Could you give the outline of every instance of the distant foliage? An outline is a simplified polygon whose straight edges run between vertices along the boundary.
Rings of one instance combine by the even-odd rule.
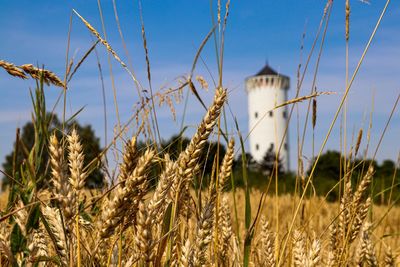
[[[375,172],[374,179],[372,182],[372,192],[375,197],[375,202],[383,204],[387,202],[390,194],[390,190],[386,190],[394,183],[395,189],[399,187],[400,174],[396,170],[396,164],[391,160],[384,160],[380,165],[378,162],[367,159],[359,159],[351,160],[347,159],[346,163],[348,166],[347,171],[350,176],[353,183],[357,184],[370,165],[374,168]],[[344,158],[340,152],[328,150],[326,153],[322,154],[315,168],[313,182],[317,192],[319,195],[324,196],[327,194],[327,200],[334,201],[338,200],[339,188],[336,186],[341,178],[346,174],[343,172]],[[399,195],[398,190],[393,190],[392,195],[392,201]],[[307,174],[310,174],[311,168],[314,164],[310,164],[310,168]]]
[[[3,164],[3,169],[6,174],[12,177],[13,175],[13,162],[15,158],[15,172],[18,172],[26,161],[27,156],[27,151],[31,151],[35,142],[35,130],[33,122],[27,122],[22,128],[19,140],[17,156],[15,157],[15,153],[16,144],[14,143],[12,152],[5,157],[5,161]],[[96,137],[94,131],[90,125],[81,126],[77,121],[71,121],[65,125],[65,131],[70,132],[74,127],[82,139],[83,147],[85,154],[85,160],[84,164],[86,165],[98,156],[102,150],[100,146],[100,142],[98,137]],[[55,114],[46,113],[46,119],[49,133],[56,133],[57,136],[61,137],[62,124]],[[104,181],[104,177],[99,168],[97,168],[87,177],[85,185],[91,188],[103,186]],[[44,164],[38,165],[38,173],[46,178],[41,181],[37,186],[40,188],[49,186],[49,180],[47,179],[49,175],[49,170],[48,165]],[[2,185],[2,189],[3,189],[10,184],[10,178],[7,176],[3,176]],[[42,157],[43,162],[47,162],[49,158],[48,150],[46,148],[42,153],[41,159]]]

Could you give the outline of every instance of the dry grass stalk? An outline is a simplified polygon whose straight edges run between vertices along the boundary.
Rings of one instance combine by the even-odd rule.
[[[229,12],[230,0],[227,0],[225,7],[224,23],[224,29],[226,28],[228,16],[229,16]]]
[[[208,90],[209,85],[208,84],[206,80],[205,80],[203,76],[199,75],[198,74],[195,78],[199,83],[202,88]]]
[[[73,11],[82,21],[89,30],[106,48],[112,55],[121,65],[128,73],[134,81],[135,83],[139,84],[137,80],[133,74],[128,68],[126,64],[124,63],[106,40],[102,38],[96,29],[87,21],[75,10],[73,8]]]
[[[330,95],[335,93],[336,92],[331,92],[327,91],[329,92],[316,92],[310,95],[300,97],[292,99],[289,100],[281,104],[274,107],[274,109],[280,108],[288,105],[298,103],[308,99],[314,98],[323,95]]]
[[[347,42],[349,39],[349,35],[350,31],[349,33],[350,16],[350,5],[349,0],[346,0],[345,9],[345,38]]]
[[[71,73],[68,78],[68,82],[70,81],[79,68],[90,54],[95,48],[96,46],[100,41],[101,40],[97,40],[89,49],[80,60],[75,67]],[[72,65],[73,61],[71,59],[71,62],[68,68],[67,74],[68,73],[69,73],[72,67]]]
[[[355,151],[354,154],[356,157],[358,154],[358,153],[362,139],[363,133],[363,129],[360,129],[358,133],[357,139],[354,151]]]
[[[314,97],[314,99],[312,99],[312,126],[314,129],[316,125],[317,115],[317,101]]]
[[[59,77],[58,77],[52,72],[48,70],[38,68],[31,64],[25,64],[20,66],[20,67],[24,72],[28,74],[34,79],[39,80],[42,78],[44,83],[48,85],[52,84],[56,86],[64,88],[65,86],[64,84]]]
[[[9,73],[10,75],[24,79],[26,79],[28,78],[24,73],[22,69],[9,62],[3,61],[5,60],[0,60],[0,67],[1,67]]]

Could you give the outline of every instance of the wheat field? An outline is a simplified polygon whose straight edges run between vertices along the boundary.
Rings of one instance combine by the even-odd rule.
[[[365,167],[356,182],[352,177],[355,167],[351,161],[358,155],[362,134],[362,130],[350,150],[342,152],[343,164],[337,178],[338,184],[331,190],[339,190],[338,202],[328,202],[324,196],[309,194],[318,160],[331,133],[331,128],[309,172],[304,169],[302,157],[298,158],[299,169],[296,174],[295,193],[278,195],[278,159],[271,174],[265,176],[265,180],[277,193],[250,187],[243,138],[237,126],[233,135],[224,129],[228,107],[230,88],[225,88],[222,83],[222,66],[218,74],[220,80],[213,89],[201,75],[195,75],[195,67],[204,46],[212,38],[218,39],[217,56],[219,67],[223,65],[224,35],[229,13],[230,0],[225,3],[225,14],[219,0],[216,24],[202,42],[194,58],[192,69],[177,88],[154,93],[144,88],[135,75],[110,44],[88,21],[74,9],[74,16],[85,25],[96,41],[79,62],[68,61],[65,77],[61,79],[52,71],[29,64],[19,65],[0,59],[0,68],[16,79],[34,79],[37,88],[31,92],[33,108],[34,143],[31,148],[19,147],[26,155],[19,167],[14,165],[11,173],[3,173],[12,181],[7,190],[0,195],[0,266],[206,266],[399,266],[400,240],[400,209],[391,197],[394,190],[398,190],[394,183],[384,190],[391,193],[386,205],[376,205],[371,189],[375,173],[375,168],[364,159]],[[53,86],[60,90],[60,104],[69,94],[69,82],[96,45],[103,46],[132,80],[138,91],[140,100],[128,122],[116,124],[111,142],[88,164],[84,163],[88,153],[77,130],[64,128],[65,117],[61,128],[49,131],[51,118],[45,114],[56,107],[46,107],[44,86]],[[184,90],[193,93],[205,109],[203,116],[189,142],[178,155],[170,155],[158,146],[157,139],[163,132],[158,129],[155,102],[168,105],[175,117],[172,101],[177,98],[181,100]],[[210,177],[204,177],[202,155],[208,152],[209,139],[218,140],[217,144],[226,146],[226,152],[221,159],[216,154]],[[313,128],[317,117],[316,98],[332,93],[312,91],[310,95],[300,95],[276,107],[290,106],[291,114],[298,103],[307,102],[313,107],[310,113]],[[85,183],[90,174],[99,169],[104,173],[113,173],[116,179],[106,183],[102,188],[92,189],[85,188]],[[243,187],[235,187],[233,164],[238,152],[242,153]],[[193,77],[214,96],[210,104],[205,105],[199,96],[193,82]],[[343,109],[354,77],[348,81],[332,124],[341,116],[347,117]],[[145,28],[141,20],[143,44],[149,83],[151,75]],[[104,162],[111,150],[117,161],[115,169],[106,169]],[[346,0],[346,46],[349,38],[350,2]],[[327,1],[321,21],[328,21],[333,1]],[[370,44],[369,41],[355,71],[356,75]],[[202,186],[203,178],[208,180],[203,189],[195,186],[199,180]],[[44,151],[48,152],[49,158],[43,157]]]
[[[266,266],[284,265],[303,266],[365,266],[395,266],[395,252],[391,248],[398,248],[399,209],[395,208],[387,215],[388,207],[373,207],[367,191],[375,171],[370,167],[357,186],[352,185],[351,179],[344,177],[344,189],[339,204],[330,204],[318,197],[307,200],[292,196],[265,199],[265,205],[256,203],[262,199],[260,192],[239,191],[234,194],[235,203],[232,198],[233,193],[225,192],[224,188],[230,180],[235,146],[232,138],[220,167],[205,192],[193,192],[190,185],[193,178],[199,171],[198,160],[205,143],[217,123],[227,95],[225,89],[218,88],[212,103],[189,144],[176,161],[171,160],[168,154],[159,155],[150,147],[141,152],[136,149],[136,136],[126,143],[119,168],[118,183],[107,191],[97,191],[88,198],[83,187],[87,172],[83,165],[84,154],[78,133],[74,130],[61,142],[54,134],[50,136],[49,144],[52,190],[32,190],[31,203],[23,203],[23,198],[17,201],[11,212],[2,217],[1,240],[1,264],[30,264],[34,263],[79,266],[123,266],[239,266],[243,265]],[[163,167],[153,192],[149,188],[149,180],[154,179],[147,170],[153,161],[158,161]],[[12,252],[17,238],[26,243],[26,249],[16,254]],[[255,217],[247,214],[249,208],[242,204],[263,208]],[[301,216],[297,216],[296,209],[301,206]],[[234,222],[233,217],[242,218]],[[68,156],[63,158],[65,150]]]

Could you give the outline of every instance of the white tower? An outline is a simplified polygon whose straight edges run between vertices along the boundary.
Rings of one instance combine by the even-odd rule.
[[[248,108],[250,139],[250,153],[256,161],[261,162],[268,150],[275,152],[279,149],[280,144],[282,143],[282,147],[279,154],[279,159],[281,159],[285,171],[289,170],[289,155],[288,132],[284,138],[284,135],[287,124],[288,114],[287,106],[273,110],[274,107],[287,101],[287,94],[290,82],[289,77],[279,74],[269,66],[267,65],[255,75],[246,79],[246,90],[248,94]]]

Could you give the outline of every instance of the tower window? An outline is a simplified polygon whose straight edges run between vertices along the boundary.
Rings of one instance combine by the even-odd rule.
[[[257,151],[258,149],[259,151],[259,145],[257,143],[255,147]]]
[[[269,117],[272,117],[273,115],[273,111],[269,111]]]
[[[283,118],[287,118],[287,112],[285,111],[283,111]]]
[[[284,145],[284,148],[287,152],[288,148],[288,144],[286,142]]]
[[[254,116],[256,117],[254,118],[258,118],[258,112],[255,112]]]
[[[270,143],[270,145],[269,150],[272,151],[273,151],[274,147],[274,143]]]

